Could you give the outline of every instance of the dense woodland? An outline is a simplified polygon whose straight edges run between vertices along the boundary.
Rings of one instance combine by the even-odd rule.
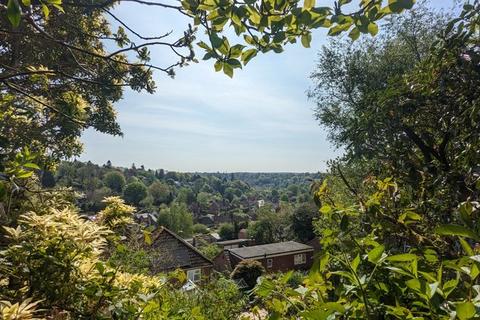
[[[258,243],[268,243],[282,240],[299,239],[309,240],[314,237],[311,222],[317,209],[313,202],[310,191],[311,184],[322,178],[323,174],[297,173],[182,173],[170,171],[146,169],[142,166],[127,168],[114,167],[110,161],[101,166],[89,163],[76,162],[61,162],[54,175],[49,172],[44,174],[42,180],[44,187],[59,187],[70,188],[79,193],[77,204],[83,214],[94,215],[105,208],[104,198],[114,196],[122,197],[127,204],[136,206],[136,218],[147,226],[165,226],[183,237],[188,238],[198,232],[205,233],[211,228],[210,232],[218,231],[224,240],[234,239],[241,228],[249,228],[252,238],[256,238]],[[297,225],[292,226],[293,219],[301,220],[301,216],[305,211],[309,213],[305,216],[307,228],[302,228]],[[282,230],[275,233],[267,230]]]
[[[186,1],[173,5],[133,0],[164,12],[185,15],[193,20],[181,39],[169,42],[168,34],[152,38],[139,34],[126,24],[114,32],[108,19],[120,20],[110,10],[123,1],[7,1],[0,1],[0,216],[3,227],[0,239],[0,317],[4,319],[473,319],[480,317],[480,1],[461,1],[456,11],[435,12],[424,3],[411,0],[334,1],[331,7],[318,7],[316,1]],[[286,45],[297,41],[309,48],[313,29],[328,28],[331,39],[319,52],[317,64],[311,74],[312,86],[307,94],[316,105],[314,117],[328,130],[331,142],[345,150],[343,157],[332,160],[326,174],[181,173],[149,170],[141,167],[119,168],[113,162],[101,165],[65,161],[81,153],[80,134],[89,127],[108,134],[122,134],[115,117],[114,104],[121,99],[124,86],[151,94],[156,89],[151,74],[156,71],[173,77],[175,68],[197,62],[195,52],[202,48],[205,60],[215,60],[215,69],[230,77],[259,53],[280,53]],[[296,239],[303,242],[316,235],[322,247],[308,273],[268,274],[252,260],[230,274],[217,274],[197,290],[185,291],[186,275],[180,269],[164,275],[152,272],[148,265],[150,237],[157,225],[165,225],[186,237],[196,233],[217,231],[227,240],[243,227],[260,243]],[[165,46],[179,62],[166,68],[151,63],[148,48],[154,45]],[[241,288],[231,278],[242,276],[252,289]],[[195,33],[204,31],[209,41],[196,43]],[[226,219],[209,225],[208,218]],[[240,36],[228,39],[229,30]],[[206,254],[216,254],[206,246]]]

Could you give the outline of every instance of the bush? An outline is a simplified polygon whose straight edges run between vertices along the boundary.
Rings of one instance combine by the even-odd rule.
[[[230,277],[235,280],[242,279],[244,280],[248,287],[249,290],[254,287],[258,279],[261,275],[265,273],[265,269],[259,261],[255,260],[251,260],[247,259],[240,262],[235,268],[232,272]]]
[[[222,223],[219,228],[219,234],[223,241],[224,240],[229,240],[234,239],[236,238],[235,229],[232,223]]]
[[[193,234],[208,234],[209,232],[209,228],[202,224],[197,223],[199,224],[193,224],[192,230]]]
[[[114,196],[105,198],[102,202],[107,206],[101,211],[98,213],[97,218],[99,223],[113,229],[124,227],[129,224],[133,224],[134,222],[132,216],[135,210],[135,208],[131,206],[124,203],[124,200],[119,197]]]

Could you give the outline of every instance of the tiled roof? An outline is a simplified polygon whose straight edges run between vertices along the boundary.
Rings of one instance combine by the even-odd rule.
[[[180,268],[185,269],[203,267],[213,266],[213,263],[195,248],[177,235],[163,226],[154,237],[149,252],[152,263],[151,268],[150,267],[152,273],[159,273],[171,271]]]
[[[228,250],[230,253],[244,259],[258,258],[266,256],[273,256],[288,253],[293,253],[301,251],[309,251],[313,250],[313,247],[293,241],[287,241],[289,242],[284,242],[253,246],[229,249]]]

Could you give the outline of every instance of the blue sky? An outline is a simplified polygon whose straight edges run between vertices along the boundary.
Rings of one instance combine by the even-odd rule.
[[[312,48],[306,49],[297,44],[288,46],[282,54],[271,53],[257,56],[242,70],[237,70],[233,79],[214,71],[213,62],[205,61],[177,70],[175,79],[171,79],[162,73],[155,73],[156,94],[138,93],[127,90],[124,95],[124,99],[117,103],[118,119],[125,137],[114,137],[88,130],[81,136],[85,147],[81,160],[102,164],[109,160],[116,166],[144,165],[149,168],[191,172],[196,171],[223,172],[242,171],[283,172],[307,172],[326,171],[326,161],[342,154],[326,140],[327,132],[317,124],[313,116],[314,102],[307,99],[306,92],[311,84],[308,77],[314,66],[318,49],[327,41],[325,30],[316,30],[313,35]],[[115,13],[136,30],[145,35],[158,35],[173,30],[172,40],[182,34],[188,20],[173,11],[163,11],[130,3],[123,3],[115,9]],[[176,59],[164,49],[156,49],[151,51],[154,64],[167,65]],[[430,0],[432,6],[437,7],[451,5],[451,0]],[[324,5],[334,1],[323,0]],[[203,55],[199,48],[199,58]]]

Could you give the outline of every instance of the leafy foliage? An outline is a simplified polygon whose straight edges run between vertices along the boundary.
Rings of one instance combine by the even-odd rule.
[[[464,88],[477,81],[479,66],[468,65],[475,57],[470,51],[478,51],[478,15],[480,11],[477,2],[476,6],[466,5],[460,17],[447,24],[438,41],[433,43],[430,54],[422,59],[401,77],[409,86],[409,91],[400,83],[387,82],[387,93],[380,88],[362,97],[375,104],[377,115],[365,113],[350,118],[358,124],[371,116],[386,126],[382,132],[387,141],[367,136],[367,145],[357,145],[354,139],[349,155],[352,171],[362,165],[372,165],[381,175],[393,174],[401,180],[398,184],[390,177],[376,178],[369,172],[355,173],[352,184],[339,166],[335,165],[333,173],[345,184],[342,190],[326,181],[314,185],[314,198],[321,205],[319,218],[314,226],[321,240],[322,250],[311,271],[295,290],[287,286],[289,275],[264,277],[254,290],[260,302],[252,311],[264,308],[271,318],[294,319],[300,318],[309,319],[355,318],[370,319],[473,319],[477,317],[479,299],[478,280],[479,273],[478,256],[478,178],[470,157],[463,159],[464,151],[454,149],[463,142],[455,141],[456,134],[461,136],[464,128],[470,137],[465,142],[476,144],[477,130],[471,128],[470,119],[463,118],[464,127],[453,129],[460,111],[478,107],[476,88],[468,93],[473,100],[465,99]],[[408,180],[409,171],[400,162],[414,154],[424,161],[426,155],[419,146],[402,157],[396,154],[381,156],[385,146],[393,152],[405,147],[400,145],[409,141],[406,132],[403,139],[390,141],[389,130],[394,129],[397,119],[392,115],[405,110],[392,107],[383,94],[403,97],[395,102],[413,102],[410,112],[416,116],[414,130],[429,129],[420,137],[433,144],[437,139],[427,137],[443,129],[441,120],[433,129],[431,122],[433,114],[428,112],[430,108],[445,121],[450,117],[452,140],[445,149],[454,152],[446,158],[453,163],[448,171],[434,155],[423,168],[416,167],[425,178],[420,184]],[[463,172],[460,179],[449,180],[444,176],[454,172]],[[331,126],[337,126],[341,134],[346,133],[341,122],[330,122]],[[466,181],[470,181],[467,194],[459,192]],[[440,215],[437,207],[448,211],[448,215]],[[360,99],[359,110],[369,105]],[[352,196],[355,202],[341,201]],[[334,195],[340,191],[346,192],[344,196]],[[436,144],[430,151],[440,150]],[[443,105],[447,100],[452,102],[449,106]],[[366,163],[354,161],[363,158]]]
[[[139,181],[135,181],[126,185],[124,190],[123,192],[123,196],[127,202],[135,205],[139,205],[142,200],[146,198],[147,194],[147,189],[145,185],[141,182]]]
[[[254,287],[258,279],[261,275],[265,273],[265,270],[263,266],[259,261],[246,259],[239,262],[231,274],[230,277],[237,280],[243,279],[248,287],[250,289]]]

